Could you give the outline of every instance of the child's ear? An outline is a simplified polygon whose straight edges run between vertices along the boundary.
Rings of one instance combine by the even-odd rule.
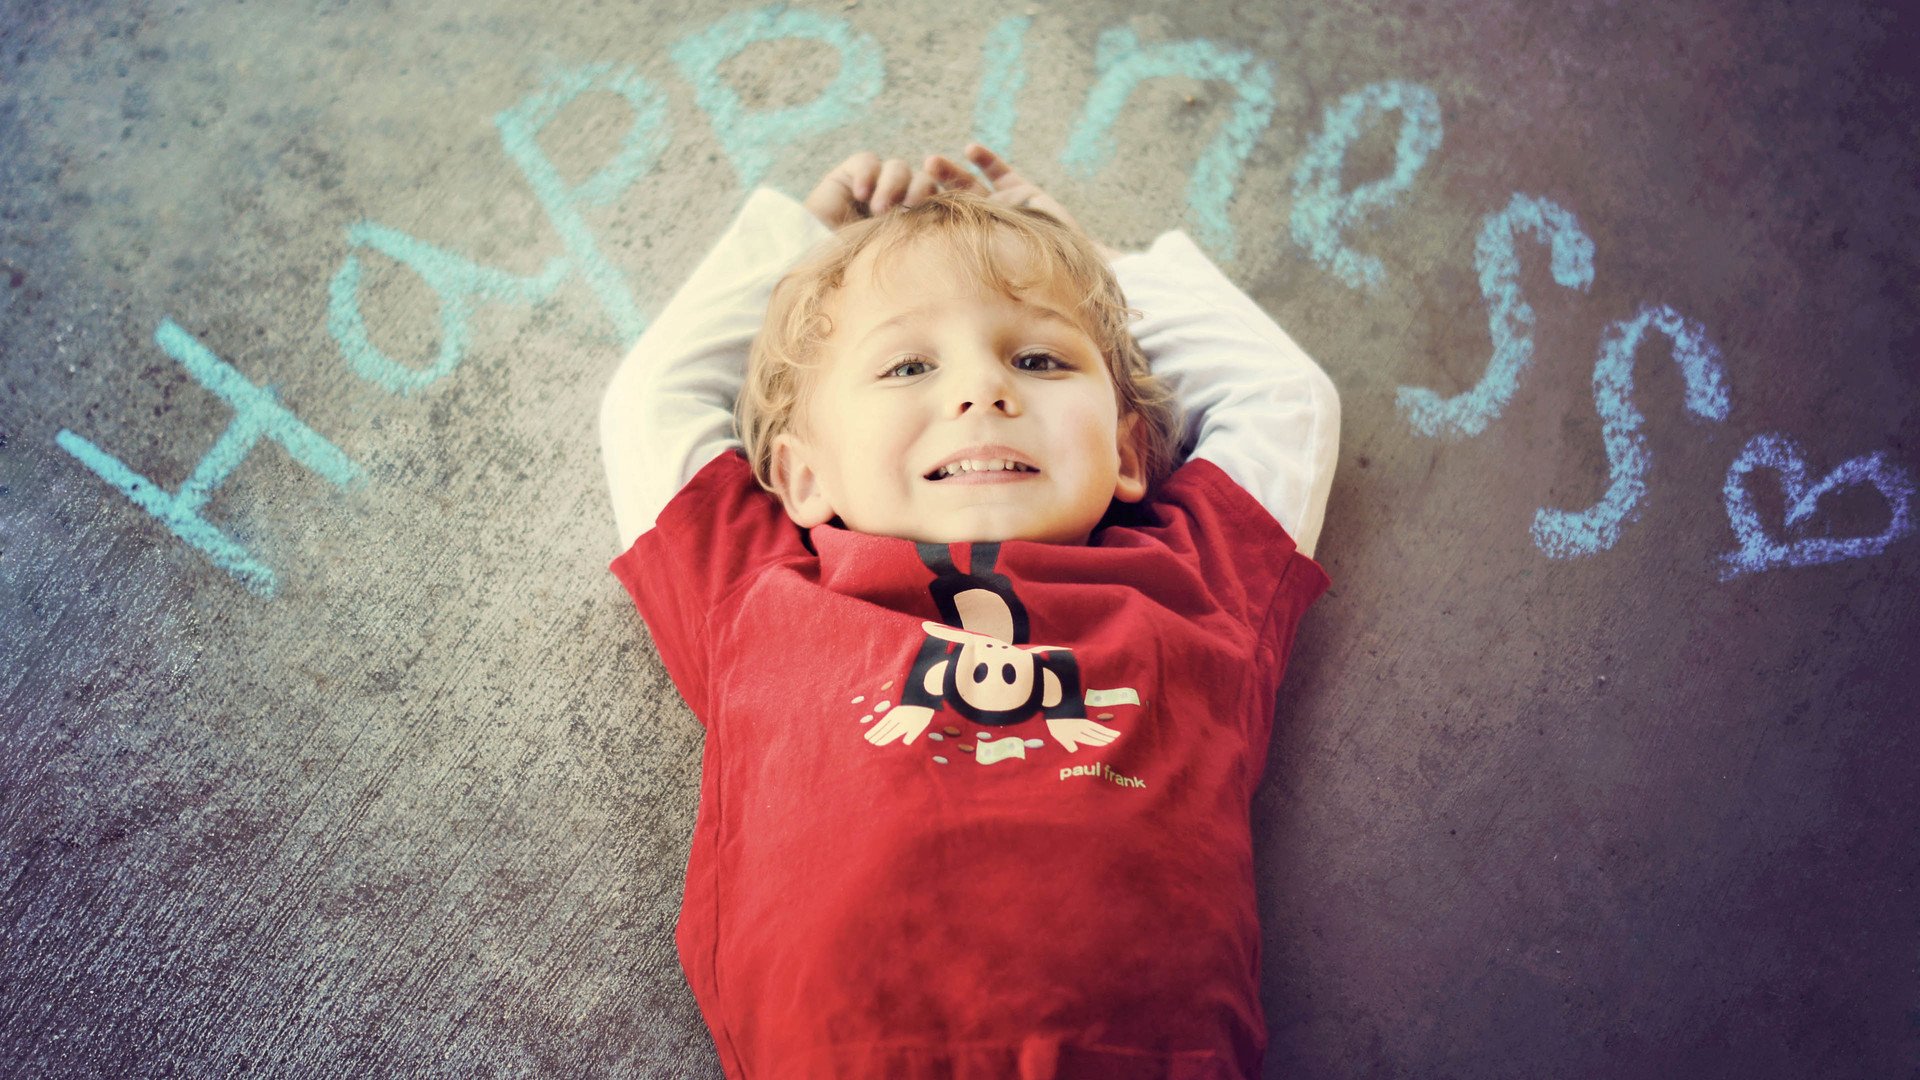
[[[813,528],[827,522],[836,514],[820,482],[820,476],[810,463],[811,448],[789,433],[781,433],[773,439],[771,468],[774,485],[791,520],[800,528]]]
[[[1117,434],[1117,447],[1119,454],[1119,469],[1114,498],[1126,503],[1138,503],[1144,499],[1148,484],[1142,435],[1143,431],[1141,414],[1129,412],[1121,420]]]

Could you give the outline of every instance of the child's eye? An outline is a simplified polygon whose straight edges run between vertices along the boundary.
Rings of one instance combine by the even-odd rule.
[[[923,367],[927,366],[925,361],[916,359],[902,362],[883,372],[883,376],[890,376],[905,368],[918,366]]]
[[[1020,370],[1045,372],[1059,370],[1071,370],[1073,366],[1052,353],[1043,351],[1036,351],[1019,355],[1014,361],[1017,365],[1029,360],[1043,361],[1050,366],[1036,367],[1024,367]],[[904,368],[931,366],[927,361],[920,359],[911,359],[897,364],[882,373],[882,377],[894,376]]]
[[[1068,370],[1072,366],[1053,354],[1046,352],[1034,352],[1032,353],[1024,354],[1016,359],[1016,363],[1026,360],[1043,360],[1048,362],[1053,366],[1049,368],[1031,369],[1026,370]]]

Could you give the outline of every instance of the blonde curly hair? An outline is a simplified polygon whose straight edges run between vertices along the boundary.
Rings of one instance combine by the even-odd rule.
[[[914,207],[851,223],[820,244],[776,283],[763,324],[751,346],[745,383],[734,405],[735,426],[758,483],[778,496],[771,449],[776,435],[789,431],[810,442],[807,408],[824,345],[835,329],[824,309],[857,256],[870,247],[875,250],[874,274],[889,255],[925,236],[944,240],[977,281],[988,282],[1011,299],[1036,286],[1064,281],[1079,298],[1075,312],[1100,350],[1115,386],[1122,422],[1130,414],[1141,417],[1136,433],[1151,495],[1177,467],[1185,422],[1168,386],[1154,374],[1127,324],[1143,313],[1127,306],[1114,274],[1086,236],[1042,209],[1002,205],[971,191],[940,192]],[[992,254],[994,236],[1011,235],[1021,243],[1038,275],[1026,280],[1012,280]]]

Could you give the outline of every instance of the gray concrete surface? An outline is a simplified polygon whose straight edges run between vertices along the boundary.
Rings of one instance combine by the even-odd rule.
[[[786,8],[575,3],[12,3],[0,15],[0,758],[0,1073],[9,1076],[717,1076],[717,1064],[670,941],[695,811],[700,738],[615,579],[593,409],[617,359],[759,182],[796,194],[854,149],[911,157],[992,135],[1115,246],[1183,226],[1325,366],[1344,395],[1345,438],[1320,553],[1335,582],[1301,634],[1256,810],[1271,1077],[1884,1077],[1920,1075],[1920,905],[1916,905],[1916,549],[1905,491],[1919,467],[1915,20],[1892,6],[1565,3],[809,4]],[[1518,193],[1562,210],[1592,245],[1587,286],[1570,229],[1560,280],[1538,235],[1501,226]],[[207,501],[164,520],[87,460],[80,439],[176,496],[200,468]],[[1618,321],[1670,309],[1691,367],[1653,330],[1630,368],[1604,363]],[[1535,531],[1537,511],[1613,505],[1616,530],[1585,533]],[[1392,177],[1422,90],[1441,126],[1404,184]],[[1446,399],[1480,386],[1448,428],[1421,427],[1417,390]],[[1401,110],[1355,115],[1341,145],[1343,100],[1393,84]],[[186,362],[198,345],[239,377],[224,397]],[[1378,205],[1342,224],[1340,193],[1377,180]],[[1483,375],[1527,340],[1533,357],[1510,385]],[[1499,237],[1516,235],[1517,272],[1499,270]],[[1372,286],[1337,251],[1378,259]]]

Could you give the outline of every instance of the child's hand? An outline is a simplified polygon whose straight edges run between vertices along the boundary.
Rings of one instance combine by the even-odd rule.
[[[903,159],[890,159],[884,162],[873,151],[864,151],[850,157],[829,171],[802,204],[829,228],[836,231],[848,224],[898,208],[915,206],[937,191],[935,179],[924,171],[912,170]]]
[[[995,202],[1018,207],[1030,207],[1047,212],[1088,238],[1101,256],[1111,262],[1122,254],[1094,240],[1061,204],[987,148],[977,143],[969,143],[965,152],[966,158],[980,168],[992,186],[991,191],[983,190],[978,181],[965,168],[944,156],[936,154],[926,158],[925,171],[944,189],[961,189],[981,192]]]

